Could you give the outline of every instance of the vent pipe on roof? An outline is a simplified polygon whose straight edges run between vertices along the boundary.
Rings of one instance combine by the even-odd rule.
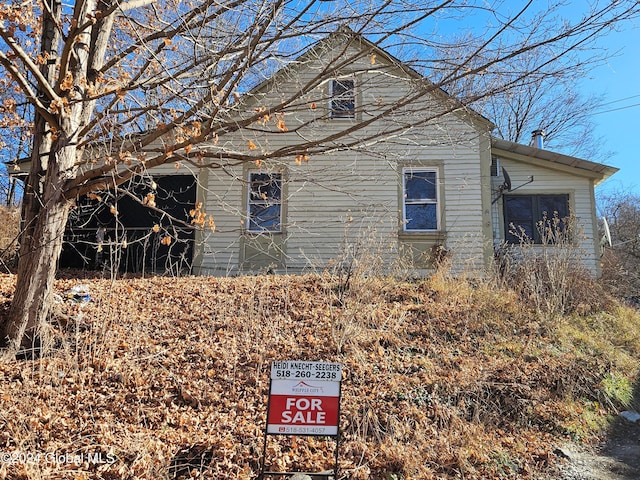
[[[539,129],[532,131],[532,137],[531,141],[530,146],[532,146],[539,149],[543,149],[544,147],[544,140],[545,134],[544,130],[540,129]]]

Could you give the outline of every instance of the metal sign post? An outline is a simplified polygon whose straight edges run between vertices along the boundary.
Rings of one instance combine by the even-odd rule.
[[[259,480],[263,480],[264,476],[292,476],[299,472],[265,472],[266,455],[268,435],[333,436],[336,442],[335,457],[335,467],[333,473],[312,473],[308,475],[338,478],[338,456],[340,436],[339,424],[342,371],[342,365],[337,363],[299,361],[290,360],[272,362],[271,369],[269,398],[267,409],[267,420]]]

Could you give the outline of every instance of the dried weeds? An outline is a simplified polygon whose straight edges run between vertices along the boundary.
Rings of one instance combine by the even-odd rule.
[[[600,400],[598,384],[614,366],[535,336],[527,311],[518,306],[515,294],[481,285],[439,279],[404,283],[370,277],[365,284],[352,283],[336,302],[335,278],[319,276],[266,276],[223,279],[200,277],[108,280],[70,277],[57,280],[56,291],[64,300],[56,306],[52,324],[55,348],[49,356],[35,361],[6,361],[0,364],[0,452],[8,455],[0,466],[0,479],[140,479],[181,478],[252,479],[258,476],[264,437],[270,361],[286,359],[324,360],[344,363],[340,458],[344,479],[506,478],[534,478],[555,468],[554,446],[584,424],[581,411]],[[267,446],[267,468],[280,471],[319,471],[332,468],[334,442],[330,438],[270,437]],[[64,293],[80,284],[88,286],[92,300],[85,305],[65,299]],[[15,278],[0,276],[0,304],[10,301]],[[594,412],[604,418],[612,412],[599,403]]]

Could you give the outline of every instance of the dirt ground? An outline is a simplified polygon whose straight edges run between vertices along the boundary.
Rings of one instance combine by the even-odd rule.
[[[564,457],[562,469],[562,480],[640,480],[640,424],[628,422],[622,418],[618,418],[612,427],[606,441],[594,450],[580,449],[573,445],[564,445],[557,453],[560,457]]]

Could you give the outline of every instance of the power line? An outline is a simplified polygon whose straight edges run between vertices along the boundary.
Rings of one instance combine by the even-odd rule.
[[[640,103],[635,103],[637,104],[633,104],[616,108],[601,111],[592,113],[591,115],[595,115],[607,113],[616,111],[623,110],[640,106]]]
[[[636,95],[635,95],[620,99],[615,100],[600,104],[601,107],[615,103],[617,103],[628,100],[640,97],[640,94]]]

